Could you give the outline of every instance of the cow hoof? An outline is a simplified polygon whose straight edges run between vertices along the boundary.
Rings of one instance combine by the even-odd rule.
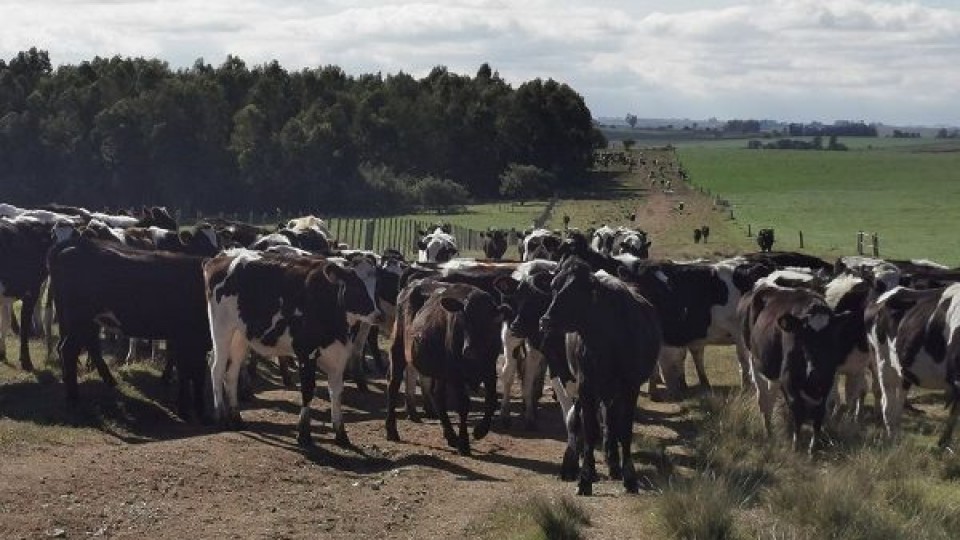
[[[21,362],[21,366],[23,370],[28,372],[32,372],[34,371],[34,367],[31,361],[29,360],[22,360]]]
[[[565,465],[561,467],[560,478],[563,481],[568,482],[573,481],[577,479],[579,475],[579,466],[571,466]]]
[[[414,409],[408,409],[407,414],[408,420],[415,423],[421,423],[422,419],[419,413]]]
[[[457,436],[452,433],[448,433],[450,434],[445,434],[445,438],[447,443],[449,447],[454,448],[459,448],[459,440]]]
[[[581,479],[578,484],[577,495],[582,496],[592,496],[592,482],[588,480]]]
[[[314,444],[312,437],[308,434],[300,433],[297,438],[298,445],[304,448],[312,448]]]
[[[340,446],[350,446],[351,444],[344,426],[341,424],[337,429],[336,427],[335,443]]]
[[[467,444],[468,445],[464,445],[458,446],[457,451],[459,455],[464,456],[471,456],[471,451],[469,445]]]
[[[618,480],[622,479],[622,468],[618,465],[610,465],[609,468],[609,476],[611,479]]]
[[[240,413],[235,413],[228,418],[227,423],[227,429],[234,431],[240,431],[246,429],[246,423],[242,419],[239,414]]]
[[[394,426],[393,428],[388,427],[386,436],[388,441],[396,442],[400,442],[400,438],[397,430]]]
[[[474,433],[473,434],[474,438],[478,440],[483,438],[489,433],[490,427],[490,421],[480,422],[474,429]]]
[[[625,479],[623,483],[626,492],[632,494],[637,494],[639,491],[639,484],[637,478],[631,478],[629,479]]]

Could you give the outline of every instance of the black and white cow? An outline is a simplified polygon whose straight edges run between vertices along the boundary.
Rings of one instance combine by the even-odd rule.
[[[654,371],[661,344],[661,333],[656,311],[650,303],[622,281],[602,271],[594,273],[590,266],[575,257],[562,262],[558,273],[551,282],[552,301],[540,320],[541,332],[567,332],[569,370],[576,376],[578,396],[567,422],[569,438],[560,474],[570,480],[579,470],[578,495],[591,495],[595,474],[594,450],[601,439],[599,416],[602,406],[607,424],[608,438],[605,450],[611,477],[622,478],[625,489],[634,494],[639,488],[631,450],[633,421],[641,384],[646,382]]]
[[[939,446],[949,446],[960,407],[960,283],[945,288],[921,290],[897,287],[881,295],[867,308],[865,318],[871,351],[875,355],[878,375],[883,393],[882,406],[884,420],[889,436],[899,436],[901,416],[908,386],[913,385],[925,388],[945,390],[950,409],[944,432],[939,440]]]
[[[115,382],[100,353],[99,327],[103,326],[132,337],[167,340],[169,354],[180,375],[179,413],[185,418],[190,416],[189,395],[192,389],[194,410],[199,415],[203,414],[205,353],[210,349],[209,327],[203,293],[202,258],[162,251],[142,251],[76,234],[73,238],[56,244],[48,255],[51,284],[60,332],[59,350],[68,399],[77,399],[77,364],[79,352],[86,350],[104,381],[113,386]]]
[[[238,409],[237,386],[241,364],[249,348],[264,356],[295,356],[299,364],[302,404],[298,428],[298,443],[311,446],[310,421],[310,403],[314,395],[317,361],[327,375],[333,424],[338,444],[349,443],[342,416],[341,401],[344,373],[352,346],[349,329],[354,322],[380,323],[382,317],[372,293],[354,271],[321,258],[311,257],[288,257],[242,249],[227,251],[208,261],[203,268],[214,354],[210,369],[216,417],[236,429],[243,425]]]
[[[474,438],[481,439],[488,433],[497,402],[496,383],[496,361],[501,345],[499,339],[503,316],[509,309],[502,306],[489,294],[476,287],[461,283],[449,283],[428,279],[415,281],[403,289],[398,299],[398,310],[391,347],[386,426],[387,440],[398,441],[395,410],[397,393],[406,368],[411,365],[420,375],[429,378],[427,394],[440,418],[447,443],[461,454],[470,455],[467,420],[470,404],[469,389],[484,385],[485,404],[483,418],[474,429]],[[454,397],[454,405],[459,414],[459,430],[455,433],[447,415],[447,396]]]
[[[521,260],[525,262],[537,259],[558,260],[558,252],[563,240],[558,232],[541,228],[524,232],[520,239],[519,249],[521,257]]]
[[[509,231],[498,229],[491,229],[480,233],[482,240],[482,249],[486,258],[492,260],[498,260],[502,258],[506,251],[508,246],[508,239]]]
[[[836,372],[850,349],[857,342],[857,315],[850,312],[835,314],[821,295],[809,289],[776,286],[762,280],[740,300],[738,310],[741,326],[741,340],[749,357],[751,378],[757,391],[758,402],[768,436],[772,436],[772,412],[778,396],[782,391],[791,414],[794,449],[799,449],[802,426],[808,421],[812,422],[813,434],[808,448],[812,453],[819,438]]]
[[[453,235],[446,231],[443,226],[437,226],[433,232],[419,231],[421,238],[417,243],[418,251],[418,262],[445,262],[450,260],[456,256],[459,252],[456,241]]]

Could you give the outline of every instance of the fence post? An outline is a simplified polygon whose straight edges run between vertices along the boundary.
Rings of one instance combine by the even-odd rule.
[[[367,220],[366,225],[364,247],[365,250],[373,250],[374,246],[374,236],[376,227],[375,226],[375,220]]]
[[[734,213],[732,208],[730,211],[729,217],[730,215],[730,220],[734,220]]]
[[[863,239],[864,235],[863,231],[858,231],[857,234],[857,254],[859,255],[863,255]]]
[[[752,237],[751,223],[750,225],[749,222],[747,226],[748,226],[747,235],[748,237]]]
[[[804,243],[803,234],[802,230],[799,231],[799,246],[802,250],[804,247]]]
[[[880,253],[879,246],[879,234],[875,232],[872,234],[873,252],[873,256],[878,258]]]

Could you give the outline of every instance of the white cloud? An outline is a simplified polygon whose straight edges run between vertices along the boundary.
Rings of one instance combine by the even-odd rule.
[[[567,82],[582,93],[595,114],[620,116],[629,111],[646,116],[740,116],[827,120],[847,109],[869,120],[960,123],[956,105],[960,92],[960,8],[937,6],[936,1],[906,2],[891,0],[677,0],[668,4],[652,0],[596,0],[588,4],[571,0],[512,2],[506,0],[412,1],[341,0],[269,2],[265,0],[149,1],[145,0],[83,1],[3,1],[0,23],[0,56],[8,57],[33,45],[48,50],[55,62],[72,63],[98,55],[155,56],[181,67],[200,57],[216,65],[230,52],[255,65],[275,58],[290,69],[336,63],[351,73],[374,71],[426,74],[436,64],[469,74],[486,61],[511,82],[549,76]]]

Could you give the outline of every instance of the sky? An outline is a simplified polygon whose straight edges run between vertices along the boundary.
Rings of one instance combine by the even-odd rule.
[[[859,120],[899,125],[960,125],[960,0],[592,0],[588,2],[567,0],[379,0],[98,0],[0,0],[0,57],[8,59],[33,46],[48,51],[54,64],[74,64],[100,56],[140,56],[164,59],[174,68],[191,66],[198,57],[217,67],[231,53],[252,66],[276,59],[289,70],[333,64],[353,75],[375,72],[425,75],[436,65],[471,76],[484,61],[513,86],[534,78],[551,78],[568,84],[581,94],[595,117],[623,118],[628,112],[644,118],[747,118],[804,121]]]

